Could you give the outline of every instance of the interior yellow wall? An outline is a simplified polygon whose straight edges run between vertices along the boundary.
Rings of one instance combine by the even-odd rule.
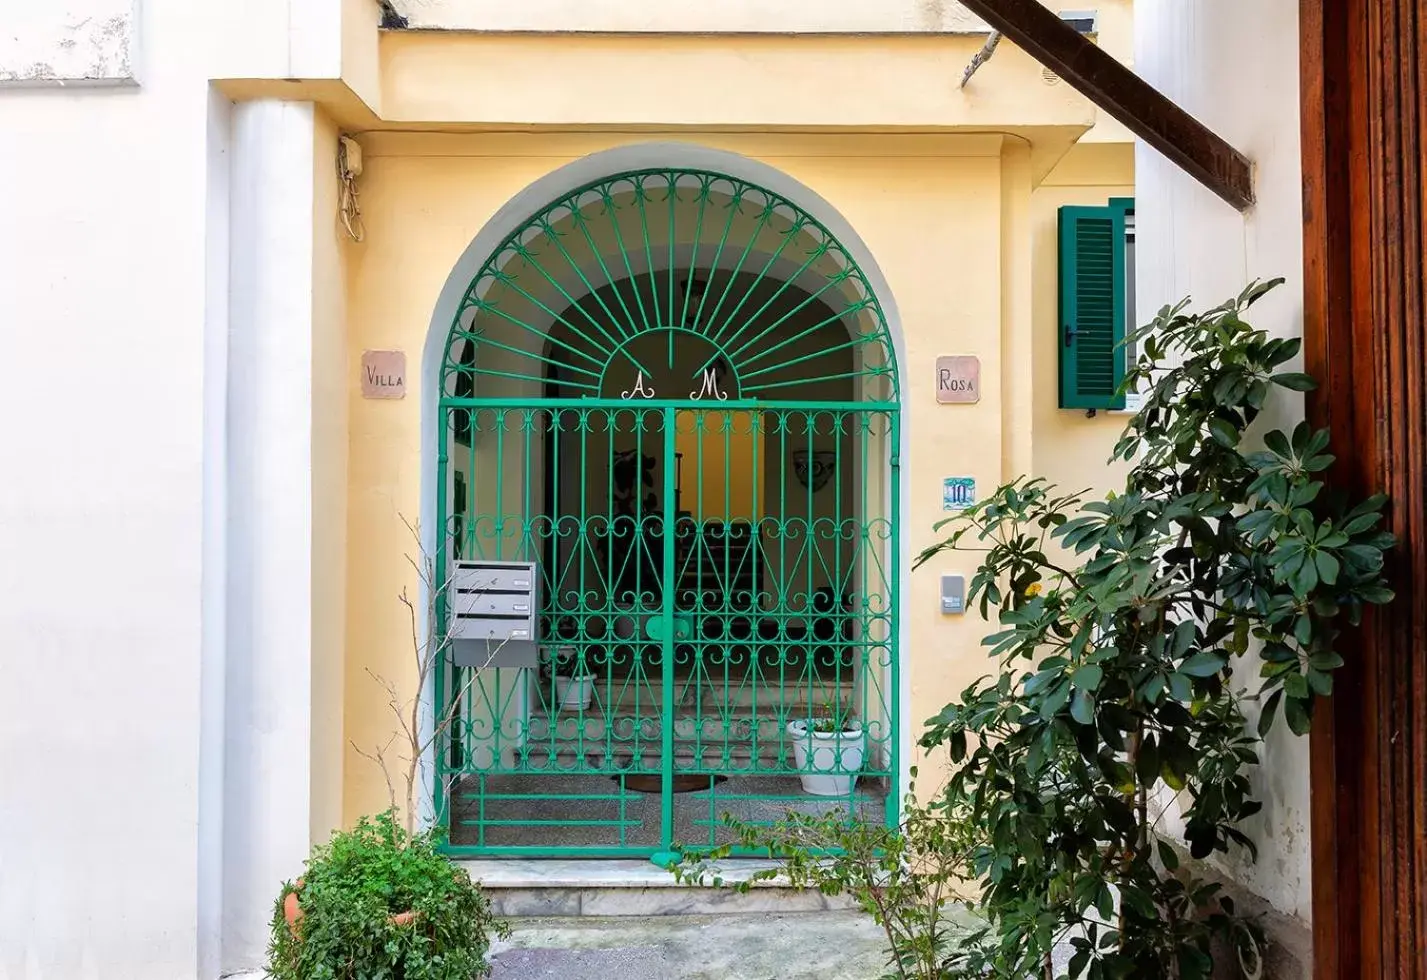
[[[676,428],[676,451],[682,454],[685,472],[699,477],[698,486],[686,479],[682,489],[682,505],[696,519],[755,520],[760,516],[759,509],[766,473],[759,456],[762,450],[762,433],[754,431],[754,422],[748,412],[688,412],[680,412]],[[704,416],[701,429],[698,420],[699,415]]]
[[[1100,494],[1124,473],[1124,466],[1106,467],[1110,452],[1129,416],[1119,412],[1099,412],[1091,419],[1084,410],[1062,410],[1058,406],[1060,336],[1058,278],[1058,208],[1067,205],[1104,205],[1112,197],[1134,197],[1132,144],[1085,144],[1075,147],[1031,197],[1034,275],[1031,292],[1033,309],[1032,368],[1034,385],[1032,472],[1073,491],[1095,487]]]
[[[972,557],[949,559],[909,577],[905,571],[916,552],[933,541],[932,524],[941,518],[942,478],[971,475],[984,494],[1003,476],[1003,445],[1030,445],[1032,462],[1062,472],[1108,453],[1109,425],[1054,410],[1054,375],[1045,387],[1039,357],[1048,346],[1027,331],[1054,334],[1054,204],[1060,197],[1092,199],[1101,187],[1126,188],[1109,180],[1095,187],[1069,185],[1033,191],[1024,147],[1006,154],[1007,140],[994,136],[830,136],[688,134],[688,140],[744,154],[783,171],[831,203],[861,236],[887,279],[905,339],[902,422],[912,451],[899,459],[909,507],[901,515],[908,551],[901,556],[907,642],[900,652],[912,694],[902,713],[912,730],[988,667],[979,642],[987,626],[974,616],[945,617],[938,610],[939,571],[974,571]],[[429,395],[416,371],[436,298],[457,258],[495,212],[534,180],[589,152],[637,139],[628,135],[493,135],[379,134],[367,139],[362,194],[368,239],[350,250],[348,294],[349,364],[365,349],[405,349],[412,368],[404,401],[362,400],[355,383],[348,385],[350,422],[346,695],[346,734],[362,746],[383,743],[391,729],[385,694],[366,671],[410,683],[410,630],[398,594],[417,585],[406,559],[418,547],[402,522],[421,513],[421,405]],[[951,353],[981,357],[983,394],[976,405],[942,406],[935,401],[935,359]],[[374,767],[348,749],[343,814],[347,821],[385,805],[384,783]],[[1003,349],[1035,349],[1034,387],[1018,386],[1019,365],[1003,365]],[[1008,376],[1024,408],[1007,416]],[[1034,282],[1029,305],[1014,284]],[[866,488],[869,502],[877,504],[877,488]]]
[[[336,174],[337,128],[319,112],[315,129],[314,170],[312,503],[313,543],[312,586],[312,805],[310,828],[314,840],[322,840],[342,824],[344,743],[344,675],[347,622],[346,597],[348,472],[348,387],[350,378],[346,329],[347,238],[338,221],[338,183]]]

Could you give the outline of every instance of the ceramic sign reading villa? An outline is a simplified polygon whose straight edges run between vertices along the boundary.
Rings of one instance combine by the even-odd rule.
[[[978,356],[943,356],[936,359],[936,393],[938,403],[977,403],[980,397],[979,384],[980,366]]]
[[[404,351],[369,351],[363,351],[361,369],[362,375],[361,380],[363,397],[370,399],[402,399],[405,394],[405,377],[406,359]]]

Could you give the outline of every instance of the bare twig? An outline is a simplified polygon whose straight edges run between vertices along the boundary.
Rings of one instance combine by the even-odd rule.
[[[449,733],[461,707],[484,669],[495,659],[505,641],[493,648],[483,663],[466,669],[463,681],[442,706],[428,705],[428,691],[444,651],[448,649],[453,638],[452,630],[439,614],[449,582],[441,582],[433,557],[422,546],[420,527],[401,515],[401,519],[415,542],[419,560],[408,553],[406,560],[418,577],[424,601],[418,605],[405,586],[397,598],[407,610],[416,694],[404,699],[396,683],[367,667],[366,673],[384,689],[398,729],[380,748],[366,750],[352,741],[353,750],[379,767],[386,783],[391,809],[401,811],[402,824],[409,835],[415,832],[421,779],[421,760]],[[422,721],[430,709],[433,723],[429,732],[423,732]],[[399,799],[393,768],[399,764],[402,794]],[[402,750],[393,751],[393,744],[400,741]]]

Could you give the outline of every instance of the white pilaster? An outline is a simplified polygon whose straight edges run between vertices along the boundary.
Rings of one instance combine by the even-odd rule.
[[[309,847],[311,792],[311,628],[314,107],[309,103],[262,101],[236,105],[233,114],[230,232],[228,506],[229,512],[224,861],[224,968],[232,972],[260,965],[266,947],[269,912],[279,882],[297,875]]]
[[[204,329],[203,488],[201,581],[202,627],[199,684],[200,719],[198,767],[198,978],[208,980],[221,976],[223,887],[226,728],[227,614],[228,469],[227,464],[229,300],[229,235],[232,104],[215,90],[210,90],[208,103]]]

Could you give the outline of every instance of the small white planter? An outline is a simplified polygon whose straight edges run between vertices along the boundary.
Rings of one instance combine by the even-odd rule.
[[[825,796],[846,796],[851,793],[865,758],[865,736],[861,725],[853,721],[845,731],[820,733],[812,730],[811,722],[799,719],[786,725],[793,744],[795,763],[799,771],[803,790],[810,795]]]
[[[577,677],[558,676],[554,678],[557,703],[560,710],[586,710],[591,706],[594,688],[594,678],[588,675]]]

